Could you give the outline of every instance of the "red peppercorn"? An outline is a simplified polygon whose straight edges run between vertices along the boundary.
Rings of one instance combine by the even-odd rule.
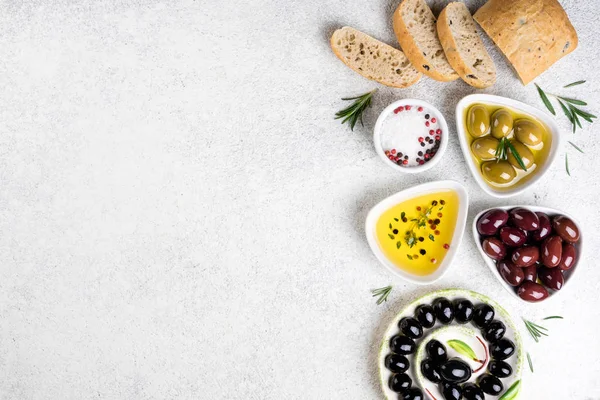
[[[430,158],[430,154],[425,154],[425,158],[428,159]]]
[[[440,211],[437,215],[440,219],[443,215]]]
[[[435,263],[434,264],[438,261],[434,258],[432,258],[431,261],[431,263]]]
[[[418,140],[419,142],[423,142],[424,140],[424,138],[423,137],[419,137]]]
[[[442,132],[442,130],[438,128],[436,131],[436,132],[439,136]]]
[[[421,159],[419,162],[419,165],[423,165],[424,163],[423,159],[422,161]]]
[[[425,124],[428,128],[430,126],[430,122],[428,121],[426,121]]]
[[[410,110],[411,108],[410,104],[409,106],[408,104],[405,108],[407,109],[405,110]]]
[[[432,135],[434,135],[435,131],[434,133],[434,130],[429,130],[429,134]]]
[[[418,111],[421,112],[423,111],[423,107],[418,107]]]
[[[398,107],[398,108],[400,112],[405,110],[404,109],[404,108],[405,107],[402,106]]]
[[[432,124],[433,123],[436,123],[437,121],[435,117],[431,119]]]
[[[397,150],[396,152],[396,149],[393,149],[389,152],[392,154],[396,154]]]
[[[388,150],[386,150],[385,153],[386,156],[389,156],[390,155],[390,151]]]
[[[444,244],[443,248],[444,246],[444,249],[449,249],[450,245],[449,247],[449,244]]]
[[[435,230],[434,234],[435,232],[435,235],[440,235],[440,231],[439,230]]]
[[[405,165],[409,164],[408,163],[408,160],[404,160],[401,162]]]
[[[436,141],[439,141],[440,140],[440,136],[435,135],[437,136],[435,136]]]

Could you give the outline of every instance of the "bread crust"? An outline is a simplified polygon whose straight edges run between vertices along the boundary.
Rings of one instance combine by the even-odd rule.
[[[458,49],[459,47],[453,34],[449,23],[448,12],[451,7],[456,4],[462,3],[452,2],[447,5],[442,11],[439,16],[436,24],[439,38],[449,63],[460,76],[463,81],[472,86],[480,89],[492,86],[495,82],[495,74],[491,81],[485,81],[481,79],[474,78],[478,73],[466,60],[462,58]],[[487,52],[486,55],[492,65],[494,64]]]
[[[342,62],[354,71],[368,79],[373,80],[390,87],[403,88],[410,86],[418,82],[423,75],[411,65],[409,60],[403,52],[364,33],[353,28],[345,26],[335,31],[330,38],[330,44],[333,52]],[[400,66],[399,68],[408,69],[412,69],[413,78],[407,80],[403,83],[395,83],[390,79],[379,79],[376,77],[369,75],[368,71],[360,70],[356,62],[353,61],[346,58],[337,44],[337,40],[344,39],[340,36],[347,32],[352,33],[356,35],[360,35],[366,40],[372,41],[395,55]],[[406,64],[406,66],[402,66],[402,64]]]
[[[399,5],[393,15],[393,28],[399,43],[402,49],[415,68],[422,73],[435,80],[445,82],[453,81],[459,78],[459,75],[455,72],[451,74],[445,74],[431,66],[429,60],[423,55],[422,51],[418,46],[415,40],[409,31],[402,17],[402,9],[409,3],[405,0],[403,0]],[[430,67],[427,70],[426,66]]]
[[[560,59],[575,50],[578,44],[577,34],[566,13],[557,0],[490,0],[475,13],[474,18],[486,33],[502,51],[512,65],[525,86]]]

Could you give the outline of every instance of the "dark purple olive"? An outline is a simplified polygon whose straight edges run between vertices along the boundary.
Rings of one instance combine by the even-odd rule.
[[[542,262],[546,267],[551,268],[558,266],[561,260],[562,256],[562,241],[561,237],[557,236],[550,236],[544,240],[541,246],[541,258]]]
[[[441,323],[446,324],[451,323],[454,319],[454,312],[453,305],[448,299],[444,298],[439,298],[433,301],[433,307],[437,318]]]
[[[423,329],[420,323],[414,318],[409,317],[405,317],[400,320],[398,325],[401,332],[408,337],[413,339],[417,339],[423,336]]]
[[[512,247],[519,247],[525,244],[528,238],[526,232],[518,228],[506,226],[501,228],[499,232],[501,240],[506,245]]]
[[[538,246],[526,246],[514,250],[512,254],[511,259],[515,266],[520,267],[527,267],[535,264],[539,259],[540,254]]]
[[[389,388],[396,393],[400,393],[410,388],[412,384],[412,380],[405,372],[400,374],[394,374],[390,377],[389,382]]]
[[[576,258],[576,249],[572,244],[568,243],[563,243],[562,252],[562,257],[558,267],[562,270],[568,270],[572,268],[575,264]]]
[[[523,269],[515,266],[511,261],[507,260],[502,260],[497,263],[497,267],[498,271],[505,282],[512,286],[519,286],[524,280],[524,274]]]
[[[495,260],[499,260],[503,259],[506,255],[506,247],[500,239],[493,237],[485,238],[482,244],[482,247],[485,253],[491,258]]]
[[[570,243],[576,243],[578,240],[579,242],[580,234],[579,230],[577,226],[572,220],[567,217],[563,216],[557,216],[553,218],[552,225],[555,232],[564,240]]]
[[[504,361],[498,360],[492,360],[488,365],[488,371],[493,375],[499,378],[506,378],[512,374],[512,368],[509,364]]]
[[[488,374],[483,374],[478,378],[477,382],[480,389],[485,393],[490,395],[495,396],[499,395],[503,390],[503,386],[500,380],[496,377],[492,375]]]
[[[499,229],[507,223],[509,217],[507,211],[500,209],[494,209],[486,212],[481,216],[477,223],[477,229],[480,235],[484,236],[488,236],[495,235]]]
[[[465,382],[470,379],[472,372],[470,366],[459,358],[453,358],[441,365],[440,370],[441,375],[444,381],[452,383],[461,383]]]
[[[400,395],[399,399],[406,400],[423,400],[424,398],[422,391],[418,388],[410,388],[402,394]]]
[[[431,328],[435,325],[436,319],[435,313],[433,309],[430,305],[424,304],[417,307],[415,311],[415,317],[424,328]]]
[[[438,383],[442,381],[442,378],[440,374],[440,366],[431,359],[426,359],[421,362],[421,371],[424,376],[430,381],[434,383]]]
[[[540,226],[537,230],[532,233],[532,238],[535,242],[539,242],[543,240],[550,235],[552,231],[552,227],[550,219],[545,213],[539,212],[534,213],[538,216]]]
[[[503,338],[503,337],[506,332],[506,326],[502,321],[494,320],[485,328],[482,331],[484,337],[488,342],[493,343]]]
[[[482,390],[476,385],[472,383],[467,383],[463,385],[463,399],[466,400],[485,400],[485,396]]]
[[[483,328],[489,325],[493,321],[495,314],[493,307],[487,304],[483,303],[476,306],[474,312],[473,321],[476,326],[480,328]]]
[[[524,281],[528,281],[535,282],[537,281],[537,265],[531,265],[531,266],[523,268],[522,268],[524,275]]]
[[[510,339],[503,338],[490,345],[490,353],[494,360],[504,360],[508,358],[514,354],[516,347],[514,343]]]
[[[509,212],[510,220],[513,225],[526,231],[534,231],[540,228],[540,224],[539,219],[537,215],[533,212],[524,208],[515,208]]]
[[[440,390],[445,400],[461,400],[463,395],[461,386],[460,385],[453,383],[445,383],[441,385],[440,386]]]
[[[557,291],[563,287],[564,283],[564,279],[562,271],[560,268],[551,268],[543,267],[538,270],[538,276],[543,285],[550,289]]]
[[[464,299],[454,300],[454,309],[455,319],[458,323],[463,324],[470,322],[473,318],[474,307],[471,301]]]
[[[548,291],[541,285],[537,283],[530,281],[525,281],[518,289],[517,293],[521,299],[530,302],[536,302],[544,300],[548,297]]]
[[[427,354],[431,360],[437,364],[441,364],[447,360],[447,351],[444,345],[437,340],[433,339],[426,344],[426,350]]]
[[[397,354],[406,355],[413,354],[416,350],[416,344],[413,339],[403,335],[396,335],[391,338],[389,343],[391,351]]]
[[[410,364],[408,360],[405,356],[397,354],[388,354],[385,359],[385,364],[386,368],[393,372],[398,373],[402,373],[408,370]]]

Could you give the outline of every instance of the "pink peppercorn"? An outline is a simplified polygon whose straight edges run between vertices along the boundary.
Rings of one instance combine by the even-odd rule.
[[[423,111],[423,107],[418,107],[418,111],[421,112]]]
[[[426,121],[425,124],[428,128],[430,126],[430,122],[428,121]]]
[[[389,152],[392,154],[396,154],[397,150],[396,152],[396,149],[393,149]]]
[[[442,130],[441,129],[437,129],[436,132],[439,136],[442,132]]]
[[[431,119],[432,124],[433,123],[436,123],[437,121],[435,117]]]
[[[401,162],[405,165],[409,164],[408,163],[408,160],[404,160]]]

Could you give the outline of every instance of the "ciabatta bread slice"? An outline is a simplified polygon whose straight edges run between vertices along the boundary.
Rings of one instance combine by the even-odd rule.
[[[452,81],[458,79],[459,75],[455,72],[448,61],[438,38],[435,16],[424,0],[403,0],[393,14],[393,27],[402,49],[415,68],[433,79],[440,81]]]
[[[494,84],[496,79],[496,71],[495,66],[482,41],[470,12],[463,2],[452,2],[446,6],[439,16],[437,22],[437,30],[439,39],[450,64],[465,82],[472,86],[479,88],[485,88]]]
[[[391,87],[404,88],[416,83],[423,75],[415,69],[403,52],[373,38],[351,27],[343,27],[334,32],[330,41],[332,49],[335,55],[350,68],[365,77]]]

